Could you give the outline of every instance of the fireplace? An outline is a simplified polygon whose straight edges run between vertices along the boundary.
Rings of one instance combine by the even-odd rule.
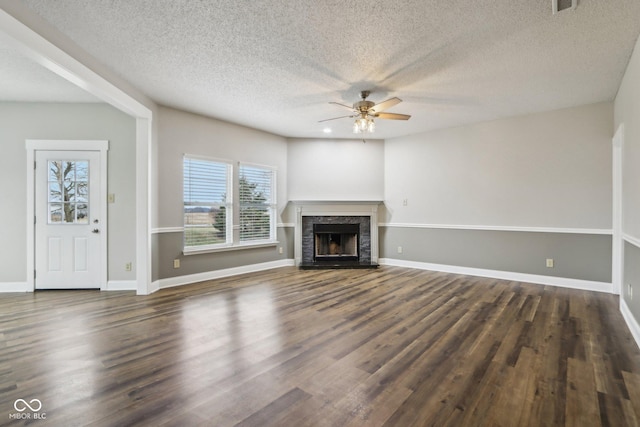
[[[380,202],[306,202],[295,202],[297,215],[296,224],[295,247],[296,265],[302,268],[374,268],[378,266],[378,245],[377,208]]]

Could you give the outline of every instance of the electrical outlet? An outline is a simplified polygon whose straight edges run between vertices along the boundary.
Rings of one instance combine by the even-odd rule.
[[[554,260],[552,259],[546,259],[546,267],[549,268],[553,268],[554,266]]]
[[[398,254],[402,254],[403,252],[403,248],[402,246],[398,246],[397,248],[397,252]]]
[[[132,264],[133,263],[129,262],[125,264],[125,271],[132,271]]]
[[[111,193],[109,194],[108,195],[108,203],[115,203],[115,194]]]
[[[283,247],[279,247],[278,250],[279,254],[283,254]]]
[[[173,268],[176,269],[180,268],[180,259],[174,259],[173,264]]]
[[[403,206],[408,206],[408,199],[404,198],[406,199],[403,199]]]

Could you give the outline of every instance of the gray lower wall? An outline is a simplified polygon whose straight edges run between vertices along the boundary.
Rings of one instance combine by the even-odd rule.
[[[626,304],[629,308],[637,323],[640,323],[640,248],[625,241],[624,254],[624,276],[622,288],[622,296]],[[629,294],[628,284],[633,288],[633,300]]]
[[[183,233],[177,232],[155,234],[152,239],[152,250],[154,254],[154,267],[152,271],[152,281],[225,269],[294,258],[294,227],[278,227],[277,234],[278,244],[274,246],[224,251],[184,256],[182,252],[183,248]],[[177,269],[173,268],[173,259],[180,259],[181,268]],[[280,246],[284,249],[282,255],[277,251]]]
[[[151,235],[151,278],[152,282],[157,280],[161,277],[160,272],[160,240],[161,234],[155,233]]]
[[[551,276],[611,283],[611,262],[612,238],[608,235],[596,235],[560,233],[472,230],[392,227],[384,227],[380,228],[380,257],[419,262]],[[546,268],[546,258],[554,258],[554,268]],[[397,247],[402,245],[403,253],[398,253]]]

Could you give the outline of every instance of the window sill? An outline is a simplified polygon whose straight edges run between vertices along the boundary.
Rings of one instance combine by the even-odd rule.
[[[280,242],[276,240],[270,240],[266,241],[262,240],[264,241],[260,241],[249,243],[241,243],[230,245],[225,245],[216,247],[198,248],[183,248],[183,254],[184,256],[210,253],[223,252],[239,250],[260,248],[267,247],[274,247]]]

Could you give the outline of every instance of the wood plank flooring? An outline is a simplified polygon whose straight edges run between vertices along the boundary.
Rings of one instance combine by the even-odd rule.
[[[163,290],[145,298],[128,292],[58,291],[0,295],[0,425],[107,426],[147,425],[152,426],[538,426],[640,426],[640,353],[618,310],[618,298],[612,295],[482,278],[391,267],[374,270],[305,270],[284,268]],[[15,400],[40,400],[41,411],[16,411]],[[46,419],[15,419],[16,414],[37,414]]]

